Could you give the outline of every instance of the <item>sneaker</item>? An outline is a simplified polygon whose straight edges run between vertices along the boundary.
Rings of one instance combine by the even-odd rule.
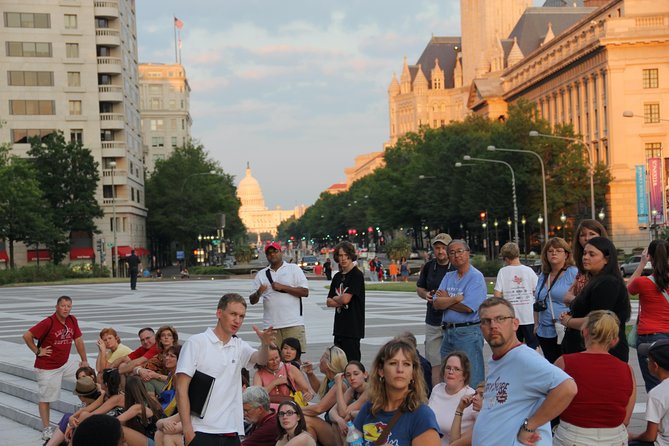
[[[54,432],[54,427],[52,426],[47,426],[49,427],[45,427],[42,431],[42,440],[47,441],[50,439]]]

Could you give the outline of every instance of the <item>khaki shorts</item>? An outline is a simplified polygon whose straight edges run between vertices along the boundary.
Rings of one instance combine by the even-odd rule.
[[[425,358],[431,363],[432,367],[440,367],[442,361],[440,352],[443,339],[443,331],[441,326],[434,326],[427,324],[425,326]]]
[[[73,361],[69,361],[59,368],[50,370],[40,369],[36,369],[38,389],[39,402],[53,402],[59,400],[63,377],[73,381],[78,367],[78,363]]]
[[[305,328],[302,324],[302,326],[297,326],[287,327],[275,329],[276,333],[275,344],[280,348],[283,340],[287,338],[292,337],[298,339],[301,345],[302,353],[305,353],[307,349],[306,336],[305,332]]]

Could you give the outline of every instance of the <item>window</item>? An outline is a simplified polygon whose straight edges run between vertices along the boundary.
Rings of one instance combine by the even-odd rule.
[[[169,102],[169,108],[172,109],[176,109],[176,100],[174,99],[170,99]]]
[[[162,86],[160,85],[151,84],[153,85],[149,85],[149,93],[153,95],[158,95],[162,94]]]
[[[64,25],[65,29],[77,29],[77,15],[71,14],[65,14],[64,17]]]
[[[112,83],[112,76],[107,74],[99,74],[98,77],[98,85],[111,85]]]
[[[113,104],[109,102],[100,102],[99,105],[99,112],[102,113],[113,113]]]
[[[55,115],[55,101],[47,100],[10,100],[10,114],[15,115]]]
[[[53,76],[53,72],[41,71],[8,71],[8,85],[13,86],[54,86]]]
[[[95,21],[95,27],[98,28],[109,28],[109,23],[108,19],[104,18],[96,18]]]
[[[45,42],[6,42],[6,52],[8,57],[52,57],[52,48],[51,43]]]
[[[152,147],[164,147],[164,137],[152,137]]]
[[[662,144],[658,142],[653,142],[655,143],[645,143],[645,147],[646,159],[651,158],[657,158],[661,157],[662,148]]]
[[[659,88],[658,69],[643,69],[642,73],[643,85],[643,89],[654,88]]]
[[[29,142],[28,139],[34,137],[38,137],[41,139],[43,139],[56,131],[52,129],[12,129],[10,133],[12,142],[16,144],[25,144]]]
[[[659,103],[652,103],[650,104],[644,104],[644,123],[660,123],[660,107]]]
[[[83,129],[72,129],[70,132],[70,141],[73,142],[78,142],[83,144]]]
[[[82,113],[82,101],[80,100],[70,100],[69,102],[68,100],[69,110],[69,114],[72,115],[81,115]]]
[[[79,56],[79,44],[77,43],[66,43],[66,57],[69,58],[78,58]]]
[[[50,28],[50,15],[47,13],[28,13],[6,12],[4,14],[5,26],[12,28]]]
[[[172,148],[176,148],[177,146],[177,138],[178,137],[175,136],[171,137],[171,146]]]
[[[81,83],[80,72],[68,72],[67,74],[68,82],[68,86],[71,87],[77,87],[81,86]]]
[[[155,131],[160,130],[160,131],[164,130],[164,121],[161,119],[156,119],[158,120],[151,119],[153,120],[150,120],[151,125],[150,127],[152,131]]]
[[[114,135],[112,130],[104,130],[100,132],[100,137],[101,141],[114,141]]]
[[[160,109],[160,99],[156,98],[151,98],[150,101],[150,109],[155,110]]]

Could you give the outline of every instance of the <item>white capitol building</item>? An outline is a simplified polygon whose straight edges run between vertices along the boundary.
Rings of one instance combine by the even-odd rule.
[[[278,225],[282,222],[292,217],[299,218],[303,215],[306,208],[304,205],[300,205],[291,210],[283,210],[278,207],[275,209],[271,210],[266,207],[264,198],[261,187],[258,181],[252,176],[250,167],[247,163],[246,173],[245,177],[241,180],[237,188],[237,195],[241,203],[239,211],[239,216],[249,232],[257,234],[259,242],[261,233],[270,233],[276,238]]]

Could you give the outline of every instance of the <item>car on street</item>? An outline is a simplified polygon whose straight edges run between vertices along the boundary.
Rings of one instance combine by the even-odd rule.
[[[315,269],[313,268],[320,263],[317,256],[303,256],[299,264],[299,265],[302,269],[302,270],[311,272]]]
[[[620,265],[620,269],[623,276],[624,277],[632,275],[638,266],[641,260],[641,255],[633,255]],[[647,262],[643,270],[643,275],[648,275],[652,274],[652,266],[650,262]]]

